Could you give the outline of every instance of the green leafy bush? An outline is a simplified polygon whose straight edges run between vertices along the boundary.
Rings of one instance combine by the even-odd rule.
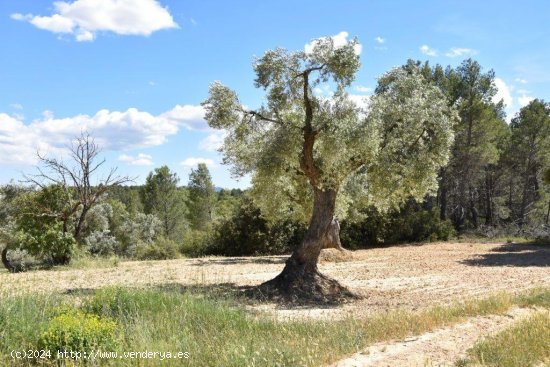
[[[425,209],[414,203],[409,203],[397,214],[391,217],[389,233],[387,237],[390,243],[401,242],[411,242],[444,240],[448,240],[454,233],[454,228],[450,222],[440,220],[438,211],[433,209]]]
[[[178,250],[177,246],[175,242],[167,238],[161,237],[154,242],[150,244],[140,244],[136,247],[134,257],[139,260],[160,260],[173,259],[178,257]]]
[[[207,249],[210,254],[228,256],[270,255],[288,253],[300,242],[305,231],[305,226],[295,221],[289,220],[278,220],[271,223],[262,217],[260,209],[254,203],[251,199],[244,197],[240,207],[233,216],[226,220],[219,223],[215,228],[211,247]]]
[[[53,317],[49,322],[46,329],[41,335],[39,345],[40,349],[49,349],[54,355],[57,351],[66,352],[87,352],[91,350],[99,350],[108,351],[115,350],[118,344],[117,337],[117,325],[115,321],[95,315],[82,312],[81,310],[67,308],[61,311],[58,315]]]
[[[245,198],[242,202],[240,207],[232,217],[216,226],[213,241],[212,253],[216,255],[233,256],[253,255],[263,253],[267,245],[269,229],[267,221],[261,217],[260,209],[255,205],[251,199]]]
[[[179,250],[183,255],[191,257],[198,257],[207,255],[211,253],[212,234],[211,230],[206,231],[198,230],[194,230],[192,229],[187,231],[184,235],[182,240],[180,244]]]
[[[73,236],[64,229],[64,224],[61,218],[66,210],[66,194],[60,186],[50,186],[37,191],[33,191],[23,194],[16,199],[14,204],[18,209],[14,216],[15,222],[13,237],[15,245],[11,247],[27,251],[30,255],[58,264],[66,264],[70,261],[76,242]]]
[[[297,247],[302,240],[305,234],[307,228],[305,224],[291,220],[285,220],[283,221],[278,221],[270,225],[269,235],[267,245],[263,251],[264,254],[270,254],[277,255],[290,253],[296,247]]]
[[[398,210],[382,213],[370,206],[361,212],[365,219],[357,222],[349,221],[343,221],[341,228],[341,238],[343,246],[352,249],[365,248],[371,246],[383,245],[407,242],[414,242],[448,240],[456,234],[451,221],[441,221],[437,208],[431,208],[427,205],[410,200]]]
[[[48,223],[34,224],[30,221],[23,223],[16,235],[19,249],[25,250],[31,255],[50,261],[54,264],[66,264],[70,261],[76,242],[72,234],[63,232],[62,227],[62,223],[54,221]]]

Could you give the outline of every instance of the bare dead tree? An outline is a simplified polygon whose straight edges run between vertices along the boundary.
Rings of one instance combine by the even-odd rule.
[[[98,203],[101,198],[111,187],[134,181],[130,177],[117,175],[117,168],[111,168],[105,176],[95,181],[98,170],[106,163],[105,159],[99,160],[100,148],[89,134],[83,132],[69,147],[71,163],[67,163],[61,159],[48,157],[38,153],[39,163],[37,167],[38,174],[24,176],[25,180],[42,188],[52,184],[61,186],[65,192],[67,203],[67,209],[59,213],[48,213],[63,221],[63,232],[69,232],[70,221],[74,218],[73,237],[80,243],[86,217],[92,207]]]

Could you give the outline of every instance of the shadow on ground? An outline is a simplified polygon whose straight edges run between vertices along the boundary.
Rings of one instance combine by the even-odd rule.
[[[204,285],[185,285],[177,283],[169,283],[154,287],[157,289],[169,292],[189,293],[201,296],[232,301],[242,304],[258,306],[264,304],[275,305],[275,308],[279,310],[314,309],[332,309],[337,308],[342,304],[338,303],[314,302],[289,302],[278,300],[266,299],[257,294],[257,286],[249,286],[237,285],[234,283],[223,283]]]
[[[460,263],[473,266],[502,266],[525,267],[533,266],[542,267],[550,267],[550,244],[522,243],[508,243],[494,249],[490,252],[476,257],[460,261]]]
[[[236,305],[247,305],[251,306],[266,305],[274,305],[276,310],[287,310],[328,309],[332,309],[337,308],[341,305],[337,303],[300,303],[278,302],[262,299],[254,292],[257,287],[251,286],[244,286],[233,283],[204,284],[186,285],[177,283],[167,283],[144,288],[158,290],[164,292],[172,293],[191,294],[200,297],[211,298],[209,299],[227,301]],[[86,288],[74,288],[65,290],[62,294],[78,297],[91,295],[98,289]]]
[[[266,256],[262,257],[241,257],[219,258],[209,258],[203,259],[199,258],[195,259],[196,263],[190,264],[193,266],[216,265],[230,265],[253,264],[283,264],[287,260],[288,256],[279,256],[275,257],[271,256],[267,257]]]

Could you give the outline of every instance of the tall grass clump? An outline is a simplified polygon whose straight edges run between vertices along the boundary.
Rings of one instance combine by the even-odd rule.
[[[501,367],[530,366],[537,365],[550,358],[550,315],[546,312],[539,312],[533,316],[518,322],[512,326],[492,336],[482,339],[470,350],[468,359],[462,362],[463,365],[479,365]]]
[[[372,343],[402,338],[432,330],[443,325],[459,322],[467,317],[505,312],[519,302],[521,298],[502,293],[480,300],[469,300],[419,311],[396,310],[378,313],[361,319],[325,320],[298,320],[278,321],[266,315],[252,315],[235,299],[209,294],[199,294],[178,288],[156,289],[106,288],[87,293],[58,296],[13,296],[0,302],[0,365],[19,364],[9,358],[9,351],[13,349],[38,347],[46,332],[51,329],[65,331],[65,322],[54,321],[61,314],[69,314],[95,325],[100,321],[110,325],[105,333],[101,327],[91,329],[99,332],[85,342],[101,344],[102,348],[119,352],[130,351],[187,352],[189,357],[184,361],[175,361],[173,365],[206,366],[316,366],[328,364],[363,349]],[[171,365],[166,360],[154,359],[103,359],[98,366],[156,366]],[[536,296],[530,294],[529,303],[546,302],[541,289]],[[75,325],[74,319],[67,324]]]

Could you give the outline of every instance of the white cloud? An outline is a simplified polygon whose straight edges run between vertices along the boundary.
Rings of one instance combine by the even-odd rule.
[[[379,44],[384,44],[386,41],[387,40],[379,36],[375,38],[375,41]]]
[[[208,158],[194,157],[190,157],[188,158],[187,158],[183,161],[180,164],[187,169],[192,169],[197,167],[199,163],[203,163],[207,165],[207,166],[211,168],[216,166],[216,165],[213,160]]]
[[[367,110],[370,103],[370,96],[361,95],[355,94],[349,94],[348,96],[350,100],[351,100],[361,109],[365,111]]]
[[[161,145],[167,141],[168,137],[174,135],[182,128],[192,129],[205,128],[206,124],[203,118],[202,106],[178,105],[164,113],[157,115],[131,108],[125,111],[117,111],[101,110],[92,116],[83,114],[64,118],[56,118],[51,111],[45,111],[42,117],[29,123],[24,123],[21,117],[0,113],[0,163],[13,164],[33,164],[36,160],[36,153],[39,149],[43,154],[51,152],[56,154],[64,152],[67,145],[82,132],[87,132],[95,138],[99,146],[105,150],[120,151]]]
[[[48,144],[43,142],[35,135],[30,132],[23,122],[14,117],[8,115],[4,113],[0,113],[0,163],[5,164],[31,164],[35,162],[37,150],[44,150],[49,147]]]
[[[28,127],[36,131],[40,131],[48,136],[59,135],[61,140],[75,135],[82,130],[87,131],[96,138],[99,144],[106,149],[118,150],[123,149],[132,149],[138,147],[162,145],[168,136],[176,134],[179,128],[178,122],[132,108],[122,112],[117,111],[99,110],[94,116],[82,115],[59,119],[47,116],[44,120],[33,121]]]
[[[370,93],[374,90],[372,88],[364,86],[359,85],[355,87],[355,91],[356,90],[359,92],[366,93]]]
[[[420,47],[420,51],[424,54],[430,56],[438,56],[438,51],[435,49],[430,48],[428,45],[423,45]]]
[[[19,13],[15,13],[10,15],[11,19],[15,20],[20,21],[30,20],[31,17],[32,19],[32,16],[29,17]]]
[[[497,89],[497,93],[493,97],[493,103],[497,103],[501,100],[503,100],[505,105],[508,107],[512,107],[513,99],[511,95],[511,89],[503,80],[499,78],[495,78],[494,82]]]
[[[49,31],[55,33],[73,33],[76,25],[72,19],[65,17],[58,14],[54,14],[53,16],[49,17],[38,16],[34,16],[28,20],[32,24],[38,28]]]
[[[140,152],[137,156],[133,156],[125,154],[121,154],[118,158],[119,162],[120,161],[126,162],[132,165],[139,166],[152,166],[154,163],[151,155],[144,154]]]
[[[467,48],[452,48],[446,53],[445,54],[446,56],[451,58],[464,56],[469,55],[476,55],[478,52],[475,50]]]
[[[334,91],[331,89],[330,85],[326,84],[321,84],[313,89],[313,94],[318,97],[331,97],[334,95]]]
[[[172,109],[159,116],[170,121],[174,121],[192,130],[204,130],[209,128],[204,118],[205,111],[203,107],[199,105],[177,105]]]
[[[72,34],[77,41],[92,41],[99,32],[111,32],[121,35],[137,35],[148,36],[154,32],[160,30],[178,27],[169,11],[156,0],[77,0],[73,2],[59,1],[53,2],[54,12],[51,16],[44,16],[28,14],[24,15],[17,13],[11,15],[12,20],[27,21],[38,28],[59,34]]]
[[[527,84],[527,80],[522,78],[516,78],[515,81],[521,84]]]
[[[198,148],[202,150],[214,152],[219,150],[222,146],[225,138],[227,136],[227,132],[222,130],[223,131],[216,131],[209,134],[206,138],[199,142]]]
[[[95,38],[95,34],[91,32],[86,30],[81,30],[83,31],[79,31],[76,35],[76,40],[80,42],[89,41],[93,41]]]
[[[330,36],[334,43],[335,49],[345,46],[349,42],[347,38],[349,36],[348,32],[342,31],[336,35]],[[309,54],[313,52],[315,46],[319,40],[327,39],[327,37],[319,37],[321,38],[314,39],[308,43],[304,47],[304,51]],[[357,43],[354,47],[354,51],[356,55],[360,55],[362,51],[362,45]]]
[[[12,103],[14,104],[10,104],[10,108],[11,107],[14,109],[18,110],[22,110],[23,108],[23,106],[21,104],[17,103]]]
[[[525,92],[518,97],[518,102],[521,107],[523,107],[527,106],[530,102],[534,100],[535,98],[531,96],[528,96]]]

